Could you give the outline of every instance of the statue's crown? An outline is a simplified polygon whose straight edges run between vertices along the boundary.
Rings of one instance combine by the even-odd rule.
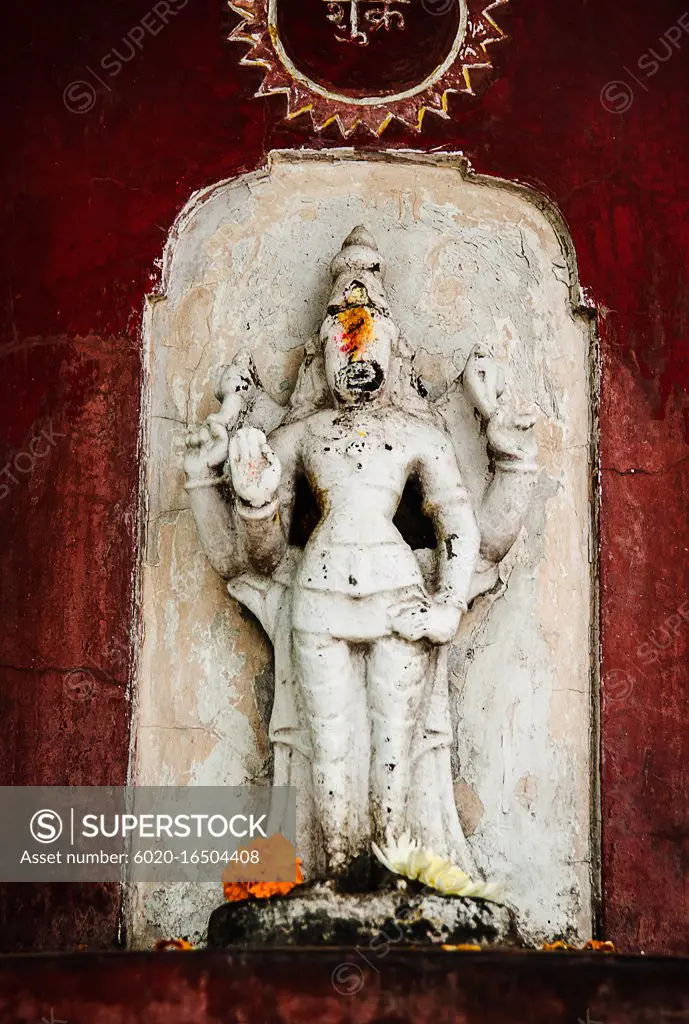
[[[355,227],[345,240],[340,251],[334,258],[330,266],[332,277],[336,278],[346,272],[353,273],[364,270],[373,273],[381,274],[383,268],[382,259],[377,247],[377,243],[365,226],[360,225]]]

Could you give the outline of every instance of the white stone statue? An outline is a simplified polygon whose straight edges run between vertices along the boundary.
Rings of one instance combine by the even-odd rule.
[[[413,358],[392,317],[382,280],[382,260],[373,238],[363,226],[352,231],[331,265],[333,285],[318,343],[308,349],[287,408],[276,405],[262,388],[249,353],[241,353],[231,366],[222,368],[216,393],[222,407],[187,438],[187,488],[202,545],[214,569],[228,581],[228,592],[259,617],[275,651],[275,696],[269,735],[274,748],[274,783],[298,788],[298,847],[308,877],[366,877],[372,840],[382,846],[406,833],[476,878],[476,870],[455,808],[450,761],[447,649],[472,601],[498,584],[498,566],[520,532],[536,470],[533,414],[516,414],[504,396],[504,374],[485,349],[473,349],[457,388],[457,400],[470,401],[487,436],[492,475],[480,508],[473,508],[446,425],[413,370]],[[412,550],[393,522],[408,481],[417,483],[437,537],[435,549]],[[307,480],[321,516],[303,549],[290,542],[299,479]]]

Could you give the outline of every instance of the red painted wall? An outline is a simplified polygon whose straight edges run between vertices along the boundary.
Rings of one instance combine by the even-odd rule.
[[[208,953],[84,955],[67,957],[13,958],[13,969],[0,976],[0,1019],[17,1024],[34,1024],[42,1018],[55,1024],[289,1024],[506,1024],[603,1024],[681,1023],[689,1017],[688,961],[647,959],[641,965],[635,960],[605,955],[519,954],[480,954],[396,951],[392,949],[371,968],[352,951],[262,952],[229,955]]]
[[[95,4],[90,0],[36,0],[4,11],[3,106],[8,143],[2,178],[0,370],[4,384],[0,420],[0,468],[0,523],[4,543],[0,579],[0,782],[7,784],[121,783],[125,780],[128,747],[127,656],[135,546],[140,319],[144,294],[156,286],[156,264],[174,216],[194,189],[261,164],[267,148],[340,144],[334,127],[316,140],[306,121],[283,123],[283,99],[253,100],[262,72],[237,66],[241,48],[221,42],[219,5],[212,0],[170,0],[167,25],[158,21],[116,75],[113,70],[132,50],[122,40],[153,7],[145,0]],[[689,254],[689,33],[680,27],[666,46],[659,37],[686,16],[684,2],[521,0],[508,17],[513,40],[499,49],[500,79],[480,100],[451,99],[452,121],[427,116],[421,137],[391,126],[381,141],[388,146],[463,149],[477,169],[537,185],[556,201],[571,227],[584,283],[601,308],[602,391],[602,614],[603,638],[602,772],[604,932],[624,948],[689,952],[689,668],[688,526],[685,513],[689,448],[688,258]],[[116,941],[117,893],[106,887],[9,888],[0,902],[0,928],[5,948],[67,948],[79,941],[103,947]],[[354,137],[357,146],[381,145],[364,136]]]

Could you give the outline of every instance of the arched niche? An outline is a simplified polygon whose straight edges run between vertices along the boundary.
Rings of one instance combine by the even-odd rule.
[[[492,880],[504,882],[525,934],[534,942],[565,933],[582,939],[591,936],[596,870],[596,721],[597,667],[594,508],[591,484],[595,455],[595,381],[591,312],[582,299],[571,240],[557,211],[532,189],[473,173],[460,155],[339,152],[272,152],[265,169],[212,186],[193,196],[175,223],[166,247],[161,293],[148,300],[145,327],[143,538],[138,584],[142,637],[136,682],[131,778],[138,785],[234,785],[270,781],[271,754],[266,729],[272,698],[272,651],[256,622],[229,597],[202,552],[183,486],[182,454],[187,423],[200,423],[216,405],[212,395],[216,369],[242,348],[251,350],[266,390],[284,403],[294,384],[306,341],[316,334],[329,289],[329,262],[352,227],[363,221],[373,232],[387,265],[385,278],[391,305],[430,394],[442,403],[468,487],[478,498],[488,473],[485,443],[470,415],[453,400],[453,385],[473,345],[482,341],[507,367],[512,388],[538,408],[539,475],[533,507],[519,540],[502,567],[502,590],[473,632],[450,651],[455,796],[476,862]],[[134,945],[168,934],[201,935],[209,912],[221,899],[220,882],[216,889],[141,888],[129,902],[130,929]]]

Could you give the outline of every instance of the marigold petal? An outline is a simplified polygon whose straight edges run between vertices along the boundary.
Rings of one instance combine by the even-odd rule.
[[[156,942],[154,947],[155,951],[161,952],[174,951],[189,951],[193,949],[193,947],[186,939],[180,938],[175,939],[161,939]]]
[[[224,897],[227,902],[238,902],[250,899],[248,883],[242,882],[233,882],[235,883],[226,882],[223,886]]]

